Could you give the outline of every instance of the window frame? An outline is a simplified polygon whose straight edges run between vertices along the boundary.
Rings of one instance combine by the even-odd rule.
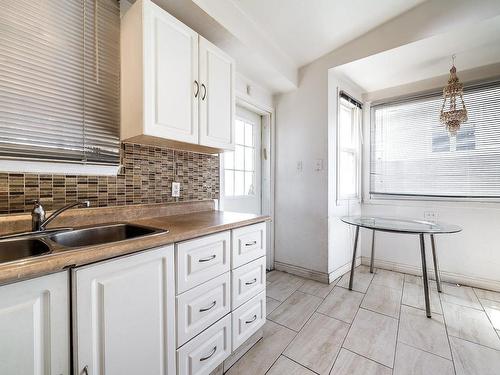
[[[362,142],[363,110],[341,98],[341,91],[339,90],[337,94],[337,116],[336,139],[336,201],[337,205],[343,204],[342,202],[354,200],[361,201],[362,171]],[[341,195],[340,190],[340,170],[341,166],[340,159],[341,152],[347,152],[354,155],[356,168],[355,175],[356,179],[355,184],[355,194]],[[352,119],[353,124],[350,126],[356,131],[355,138],[356,148],[348,147],[342,147],[340,132],[341,106],[345,106],[350,108],[353,114]]]
[[[377,106],[387,104],[393,104],[430,97],[438,96],[442,96],[442,90],[438,88],[430,90],[378,100],[369,104],[369,117],[366,131],[367,137],[367,149],[364,151],[368,154],[366,170],[363,172],[366,179],[366,190],[363,196],[363,201],[368,204],[400,205],[403,200],[410,206],[418,206],[423,202],[432,202],[437,205],[444,205],[456,203],[461,203],[465,206],[478,207],[473,204],[480,203],[484,203],[486,208],[489,203],[493,207],[497,207],[500,202],[500,197],[483,197],[443,196],[434,195],[406,194],[376,193],[371,193],[372,159],[372,141],[371,137],[375,116],[375,110]],[[500,84],[500,76],[488,79],[470,82],[464,84],[464,90],[472,89],[493,84]]]
[[[236,121],[240,121],[244,124],[250,124],[253,128],[252,136],[253,138],[253,146],[249,146],[240,144],[235,142],[235,150],[232,151],[233,155],[233,168],[226,168],[225,157],[226,153],[222,154],[222,158],[224,159],[223,166],[221,173],[224,177],[224,184],[226,179],[226,171],[228,170],[233,172],[233,191],[234,193],[235,181],[235,172],[252,172],[253,176],[254,194],[251,195],[249,194],[238,195],[234,194],[228,195],[224,185],[224,200],[225,199],[229,200],[234,199],[255,199],[256,194],[255,185],[256,185],[257,173],[256,165],[257,161],[257,152],[260,152],[257,148],[257,136],[258,132],[254,130],[257,125],[240,116],[235,116],[235,128],[236,126]],[[235,168],[235,155],[237,145],[245,148],[249,148],[253,149],[253,170],[249,170],[243,169],[243,170]],[[245,152],[243,157],[243,161],[245,165]]]

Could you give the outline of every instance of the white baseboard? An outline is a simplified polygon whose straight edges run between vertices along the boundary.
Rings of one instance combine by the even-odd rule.
[[[329,283],[331,283],[339,277],[340,277],[349,272],[350,272],[351,266],[351,262],[348,262],[334,271],[329,274]],[[360,265],[362,263],[361,258],[362,257],[357,257],[356,260],[355,265],[356,267]]]
[[[449,272],[441,271],[440,274],[442,281],[447,282],[490,290],[500,292],[500,281],[476,277]],[[404,273],[420,276],[422,275],[421,267],[377,259],[374,259],[374,267]],[[370,265],[370,257],[361,256],[361,264],[366,265]],[[434,280],[434,268],[428,268],[428,277]]]
[[[328,273],[308,269],[303,267],[297,266],[275,261],[274,266],[276,270],[286,272],[298,276],[305,278],[310,279],[324,283],[329,283],[329,277]]]

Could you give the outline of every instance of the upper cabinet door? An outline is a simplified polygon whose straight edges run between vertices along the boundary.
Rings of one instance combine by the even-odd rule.
[[[175,293],[173,245],[163,247],[142,253],[76,269],[73,275],[74,326],[75,374],[86,374],[85,367],[89,375],[124,374],[163,375],[175,375]]]
[[[200,144],[206,146],[215,147],[230,150],[234,149],[234,122],[235,100],[235,67],[234,60],[205,39],[200,37],[199,51],[200,87]]]
[[[0,374],[33,375],[31,374],[48,375],[69,374],[70,364],[69,280],[67,271],[45,276],[0,287]]]
[[[156,5],[149,1],[144,1],[144,28],[144,92],[145,118],[144,131],[148,135],[191,143],[198,143],[198,97],[199,92],[198,75],[198,34]]]

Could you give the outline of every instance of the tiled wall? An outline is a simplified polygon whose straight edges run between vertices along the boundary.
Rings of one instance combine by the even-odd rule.
[[[156,147],[131,144],[122,144],[122,163],[124,168],[118,176],[90,176],[0,173],[0,214],[30,212],[33,199],[40,199],[46,209],[50,210],[78,200],[90,200],[92,206],[108,206],[175,202],[176,198],[171,198],[171,185],[173,181],[181,182],[181,196],[178,201],[213,199],[219,199],[219,155],[208,155]]]

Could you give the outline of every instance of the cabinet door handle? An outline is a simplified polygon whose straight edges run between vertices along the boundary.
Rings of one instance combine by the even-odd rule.
[[[88,372],[88,365],[87,365],[83,368],[82,373],[82,374],[86,375],[90,374]]]
[[[197,80],[195,80],[194,83],[196,86],[196,91],[194,97],[197,98],[200,90],[199,84]]]
[[[215,308],[216,302],[217,301],[213,301],[211,305],[208,307],[199,309],[199,312],[205,312],[211,310],[214,306]]]
[[[257,282],[257,278],[254,278],[253,280],[249,282],[245,282],[245,285],[251,285]]]
[[[206,88],[205,84],[202,84],[201,86],[203,90],[203,94],[201,98],[202,100],[206,100],[205,99],[207,95],[207,86]]]
[[[215,354],[217,350],[217,346],[213,346],[215,347],[213,348],[211,353],[208,356],[200,358],[200,361],[204,361],[210,358]]]
[[[212,255],[206,258],[199,259],[199,261],[200,263],[205,262],[211,261],[212,260],[216,258],[216,257],[215,253],[214,255]]]
[[[247,324],[249,324],[253,322],[257,319],[257,315],[254,315],[252,319],[244,322]]]
[[[245,242],[245,246],[252,246],[257,244],[257,242],[255,239],[254,241],[246,243]]]

